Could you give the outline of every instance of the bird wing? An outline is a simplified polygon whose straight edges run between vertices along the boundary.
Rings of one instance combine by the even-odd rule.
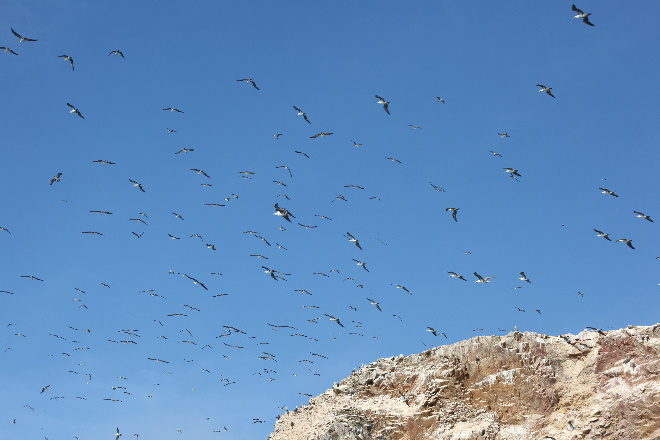
[[[483,280],[485,279],[478,274],[479,273],[474,272],[474,274],[479,280]]]
[[[552,97],[555,98],[555,96],[550,92],[552,91],[548,90],[545,92]]]
[[[573,4],[572,6],[572,10],[578,13],[578,14],[582,14],[582,11],[579,9]]]
[[[389,115],[390,113],[388,109],[388,103],[385,103],[383,107],[384,109],[387,113]]]

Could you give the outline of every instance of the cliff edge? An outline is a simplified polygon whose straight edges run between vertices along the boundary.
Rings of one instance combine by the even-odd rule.
[[[603,439],[660,440],[660,324],[608,331],[586,330],[576,335],[550,336],[527,332],[514,332],[504,336],[481,336],[447,346],[439,346],[419,354],[381,359],[360,369],[305,405],[280,416],[269,440],[411,440],[415,439],[454,440]]]

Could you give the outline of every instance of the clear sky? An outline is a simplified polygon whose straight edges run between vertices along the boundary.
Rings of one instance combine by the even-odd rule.
[[[659,2],[586,1],[579,4],[595,27],[573,18],[572,2],[340,1],[230,2],[30,0],[5,2],[0,20],[0,43],[18,54],[0,51],[2,159],[0,229],[0,408],[2,432],[10,439],[111,439],[118,426],[125,439],[264,439],[272,429],[276,415],[307,402],[364,363],[483,335],[526,330],[551,334],[576,333],[589,326],[605,329],[656,323],[660,306],[660,174],[657,46]],[[275,202],[295,215],[291,223],[273,214]],[[284,279],[274,280],[261,266],[276,270]],[[494,280],[477,285],[474,272]],[[552,88],[553,97],[539,91],[538,83]],[[389,116],[374,95],[389,101]],[[9,29],[38,42],[20,41]],[[347,232],[359,240],[362,251],[346,237]],[[252,78],[260,90],[236,79]],[[456,222],[445,208],[459,208]],[[311,125],[292,108],[303,109]],[[632,239],[633,250],[617,239]],[[69,102],[85,117],[70,113]],[[432,336],[427,326],[447,335]],[[507,166],[521,175],[511,179]],[[467,279],[449,278],[448,270]],[[636,217],[640,211],[656,222]],[[610,234],[609,242],[594,229]]]

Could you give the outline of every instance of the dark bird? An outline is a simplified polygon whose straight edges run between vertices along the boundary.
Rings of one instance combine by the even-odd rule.
[[[503,157],[502,156],[502,155],[492,150],[488,150],[495,156]]]
[[[11,232],[7,229],[3,227],[0,227],[0,231],[1,230],[7,231],[6,232],[11,234]]]
[[[446,208],[446,211],[450,211],[452,212],[452,216],[456,223],[457,221],[457,211],[461,208]]]
[[[384,109],[389,116],[390,113],[388,108],[389,102],[384,100],[385,99],[377,95],[374,96],[379,100],[378,103],[378,104],[382,104]]]
[[[38,41],[35,39],[31,39],[24,37],[23,37],[20,35],[15,31],[11,27],[11,32],[17,37],[19,38],[20,42],[29,41],[33,41],[31,42]]]
[[[101,163],[103,165],[110,164],[108,165],[113,165],[116,163],[105,160],[95,160],[92,162],[97,163]]]
[[[430,183],[435,191],[444,192],[445,192],[445,189],[435,185],[431,182]]]
[[[62,173],[58,173],[51,179],[50,184],[51,185],[55,182],[60,182],[60,179],[62,175]]]
[[[295,151],[295,153],[300,154],[308,158],[310,157],[306,154],[306,153],[298,151]]]
[[[541,91],[540,89],[539,92],[545,92],[550,96],[554,98],[556,97],[554,96],[551,91],[553,89],[540,84],[537,84],[538,87],[541,87]]]
[[[254,79],[240,79],[235,81],[245,81],[249,84],[250,82],[254,87],[255,89],[259,90],[259,89],[256,84],[253,80]]]
[[[189,169],[191,170],[197,173],[197,174],[201,174],[208,178],[210,178],[210,177],[207,173],[202,170],[198,169]]]
[[[74,106],[69,103],[66,104],[71,108],[70,113],[74,113],[78,114],[78,116],[84,119],[85,119],[84,117],[79,110],[74,107]]]
[[[501,138],[506,138],[504,137],[508,138],[511,136],[507,134],[509,133],[499,133],[497,134],[501,136]]]
[[[442,98],[438,97],[437,96],[438,102],[440,102],[444,104],[445,102]]]
[[[585,24],[589,25],[590,26],[595,26],[591,23],[590,23],[588,18],[591,13],[585,14],[582,10],[578,9],[575,5],[572,5],[572,10],[578,13],[572,18],[581,18]]]
[[[169,107],[171,108],[165,108],[161,110],[167,111],[170,110],[168,111],[175,112],[184,113],[184,112],[176,108],[173,108]]]
[[[73,58],[67,55],[61,55],[57,57],[61,57],[65,58],[65,61],[69,61],[72,68],[72,72],[74,69],[74,63]]]
[[[176,152],[174,153],[176,154],[185,153],[195,151],[194,149],[190,148],[184,148]]]
[[[375,305],[380,312],[382,312],[381,308],[379,307],[379,303],[374,301],[374,300],[367,298],[368,301],[370,301],[371,305]]]
[[[116,55],[120,55],[123,58],[125,58],[123,53],[119,50],[113,50],[115,51],[111,51],[108,55],[109,56],[113,54],[116,56]]]
[[[322,132],[320,133],[319,133],[310,137],[310,138],[314,139],[315,138],[322,137],[327,135],[331,135],[334,133],[330,133]]]
[[[391,157],[385,157],[386,159],[396,162],[400,164],[402,163],[401,161],[395,158]]]
[[[28,275],[24,275],[26,276],[20,276],[23,278],[30,278],[32,280],[43,281],[43,279],[37,278],[39,277]]]
[[[299,116],[303,116],[304,120],[309,123],[311,124],[311,123],[308,119],[306,114],[301,110],[295,106],[292,107],[297,111]]]
[[[520,272],[521,276],[521,277],[517,279],[523,281],[527,282],[530,283],[532,282],[525,276],[524,272]]]
[[[51,385],[50,385],[43,387],[40,393],[40,394],[45,392]]]
[[[18,54],[9,48],[7,47],[0,47],[0,50],[4,50],[5,53],[9,52],[15,55],[19,55]]]
[[[431,332],[434,336],[437,336],[437,331],[431,327],[427,327],[427,328],[426,332],[427,331]]]

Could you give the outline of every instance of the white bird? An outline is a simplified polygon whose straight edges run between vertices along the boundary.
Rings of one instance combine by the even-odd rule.
[[[20,35],[15,31],[11,28],[12,33],[21,40],[20,41],[20,42],[29,41],[33,41],[31,42],[38,41],[35,39],[31,39],[23,37]]]
[[[70,113],[75,113],[79,116],[84,119],[84,117],[79,110],[74,107],[74,106],[69,103],[66,104],[71,108]]]
[[[618,242],[623,242],[627,244],[631,249],[635,249],[632,244],[632,240],[630,239],[619,239],[615,241]]]
[[[651,222],[653,222],[654,221],[650,218],[651,217],[640,212],[634,211],[635,214],[637,214],[637,217],[642,218]]]
[[[120,55],[123,58],[125,58],[122,52],[118,50],[114,50],[116,51],[112,51],[107,55],[109,56],[113,54],[116,56],[116,55]]]
[[[523,281],[525,281],[529,283],[531,283],[531,282],[526,276],[523,271],[522,273],[521,271],[521,277],[517,279]]]
[[[72,57],[71,57],[67,55],[61,55],[57,57],[61,57],[65,58],[65,61],[69,61],[71,65],[73,71],[74,69],[74,63]]]
[[[614,191],[608,190],[609,189],[599,187],[599,188],[602,192],[602,194],[605,194],[610,195],[615,197],[619,197],[620,196],[616,195]]]
[[[254,87],[255,89],[259,90],[259,89],[256,84],[253,80],[254,79],[250,79],[244,78],[246,79],[240,79],[235,81],[246,81],[247,83],[251,83]]]
[[[388,109],[388,106],[389,102],[384,100],[385,99],[377,95],[374,96],[379,99],[378,104],[382,104],[384,109],[387,112],[388,116],[390,113]]]
[[[585,14],[582,10],[578,9],[575,5],[572,5],[572,10],[578,13],[572,18],[581,18],[585,24],[592,26],[595,26],[591,23],[590,23],[588,18],[591,13]]]
[[[309,123],[311,124],[311,123],[308,119],[306,114],[301,110],[295,106],[292,107],[297,111],[299,116],[303,116],[304,120]]]
[[[475,271],[474,274],[478,279],[475,283],[486,283],[491,282],[488,280],[493,279],[497,277],[486,277],[484,278],[477,273]]]
[[[5,53],[10,52],[15,55],[19,55],[18,54],[9,48],[7,47],[0,47],[0,50],[4,50]]]
[[[552,88],[539,84],[536,85],[539,87],[541,87],[541,91],[540,89],[539,92],[545,92],[552,97],[555,98],[555,97],[551,92]]]
[[[601,231],[594,229],[595,233],[596,231],[598,235],[596,236],[601,237],[602,237],[609,241],[611,241],[610,237],[609,239],[609,234],[607,234]]]
[[[448,276],[450,277],[457,278],[461,279],[465,281],[467,281],[463,276],[458,274],[454,272],[448,271],[447,273],[451,274]]]
[[[352,260],[356,262],[358,266],[362,266],[364,270],[365,269],[368,273],[370,271],[366,268],[366,264],[355,259]]]

